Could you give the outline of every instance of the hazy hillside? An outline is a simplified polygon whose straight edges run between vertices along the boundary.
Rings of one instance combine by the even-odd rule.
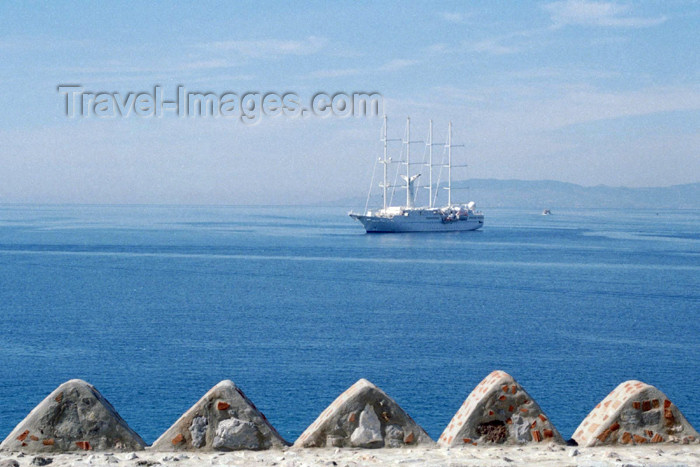
[[[546,180],[539,181],[475,179],[464,182],[458,182],[456,186],[469,187],[468,193],[482,206],[501,207],[523,206],[548,208],[561,207],[643,208],[647,207],[684,209],[700,208],[700,183],[660,187],[637,188],[613,187],[603,185],[586,187],[570,183]]]
[[[547,180],[536,181],[483,179],[473,179],[466,181],[454,182],[453,186],[468,189],[455,191],[455,198],[473,200],[481,207],[522,207],[542,209],[547,208],[577,207],[586,208],[641,208],[700,209],[700,183],[695,183],[665,187],[632,188],[622,187],[612,187],[603,185],[586,187],[571,183]],[[350,206],[364,206],[365,198],[359,198],[343,200],[343,204]]]

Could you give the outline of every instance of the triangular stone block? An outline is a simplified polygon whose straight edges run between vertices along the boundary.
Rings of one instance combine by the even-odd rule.
[[[144,449],[145,444],[139,435],[132,430],[111,405],[93,386],[79,379],[74,379],[62,384],[28,414],[0,445],[0,450],[21,451],[30,453],[78,451],[83,450],[108,451],[131,451]]]
[[[290,445],[278,433],[266,418],[232,381],[224,380],[211,389],[152,444],[152,449],[158,451],[190,451],[194,450],[211,451],[258,450]]]
[[[535,401],[509,374],[497,370],[488,375],[471,393],[466,399],[438,440],[438,444],[445,446],[479,445],[492,443],[507,444],[517,444],[547,442],[563,443],[562,437]]]
[[[612,445],[616,444],[631,445],[651,443],[684,442],[700,442],[700,436],[666,395],[655,387],[639,381],[631,380],[621,384],[609,394],[592,410],[575,431],[573,438],[580,446]]]
[[[295,443],[294,447],[352,447],[367,448],[396,447],[435,444],[427,434],[393,399],[372,383],[364,379],[360,379],[337,398],[302,434]]]

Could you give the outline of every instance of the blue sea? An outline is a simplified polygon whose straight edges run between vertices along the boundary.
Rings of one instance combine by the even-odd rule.
[[[567,439],[587,413],[620,382],[636,378],[664,390],[697,429],[700,421],[700,211],[610,210],[555,210],[552,216],[542,216],[539,210],[487,209],[484,231],[434,234],[368,234],[341,209],[299,207],[43,206],[2,205],[0,217],[0,440],[61,382],[77,377],[94,384],[138,433],[150,444],[214,384],[229,378],[242,388],[286,439],[293,442],[330,402],[359,378],[367,378],[391,395],[435,440],[469,393],[492,370],[501,369],[516,377]]]

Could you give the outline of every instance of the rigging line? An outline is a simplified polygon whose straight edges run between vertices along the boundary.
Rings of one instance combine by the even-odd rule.
[[[433,203],[433,206],[435,206],[440,192],[440,183],[445,160],[447,150],[445,145],[444,147],[443,145],[443,150],[442,154],[441,159],[440,169],[438,173],[438,177],[437,182],[435,186],[435,191]]]
[[[376,159],[373,168],[372,175],[371,179],[370,186],[367,197],[366,202],[364,213],[366,216],[368,209],[368,207],[371,195],[375,177],[376,171],[376,169],[378,162]]]
[[[417,204],[416,202],[418,195],[418,194],[420,190],[416,189],[414,191],[413,199],[412,201],[414,206],[418,205]],[[415,188],[421,188],[419,187],[421,186],[417,187]]]
[[[399,163],[396,164],[396,169],[395,178],[393,183],[392,192],[389,205],[393,204],[393,199],[398,181],[400,169],[402,164],[400,162],[404,161],[403,160],[403,140],[407,140],[406,135],[406,131],[405,129],[404,139],[401,139],[402,143],[399,156]]]
[[[421,165],[425,167],[429,165],[428,157],[429,153],[429,146],[432,141],[427,141],[424,149],[423,160]],[[420,181],[414,194],[414,199],[413,201],[415,206],[418,197],[418,193],[421,191],[420,188],[429,188],[425,183],[421,184]],[[430,204],[430,199],[427,203]],[[430,197],[428,194],[428,200]],[[425,180],[425,177],[422,178]],[[432,170],[431,168],[428,170]],[[430,184],[430,179],[429,182]]]

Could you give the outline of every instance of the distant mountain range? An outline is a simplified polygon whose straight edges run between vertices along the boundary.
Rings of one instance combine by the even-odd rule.
[[[475,201],[479,207],[524,207],[540,209],[573,208],[635,208],[700,209],[700,183],[695,183],[662,187],[629,188],[625,187],[613,187],[602,185],[588,187],[570,183],[548,180],[530,181],[518,180],[472,179],[464,181],[453,182],[453,187],[463,189],[468,187],[468,191],[459,190],[466,196],[453,195],[458,199]],[[346,205],[364,206],[365,199],[356,198],[342,201]]]

